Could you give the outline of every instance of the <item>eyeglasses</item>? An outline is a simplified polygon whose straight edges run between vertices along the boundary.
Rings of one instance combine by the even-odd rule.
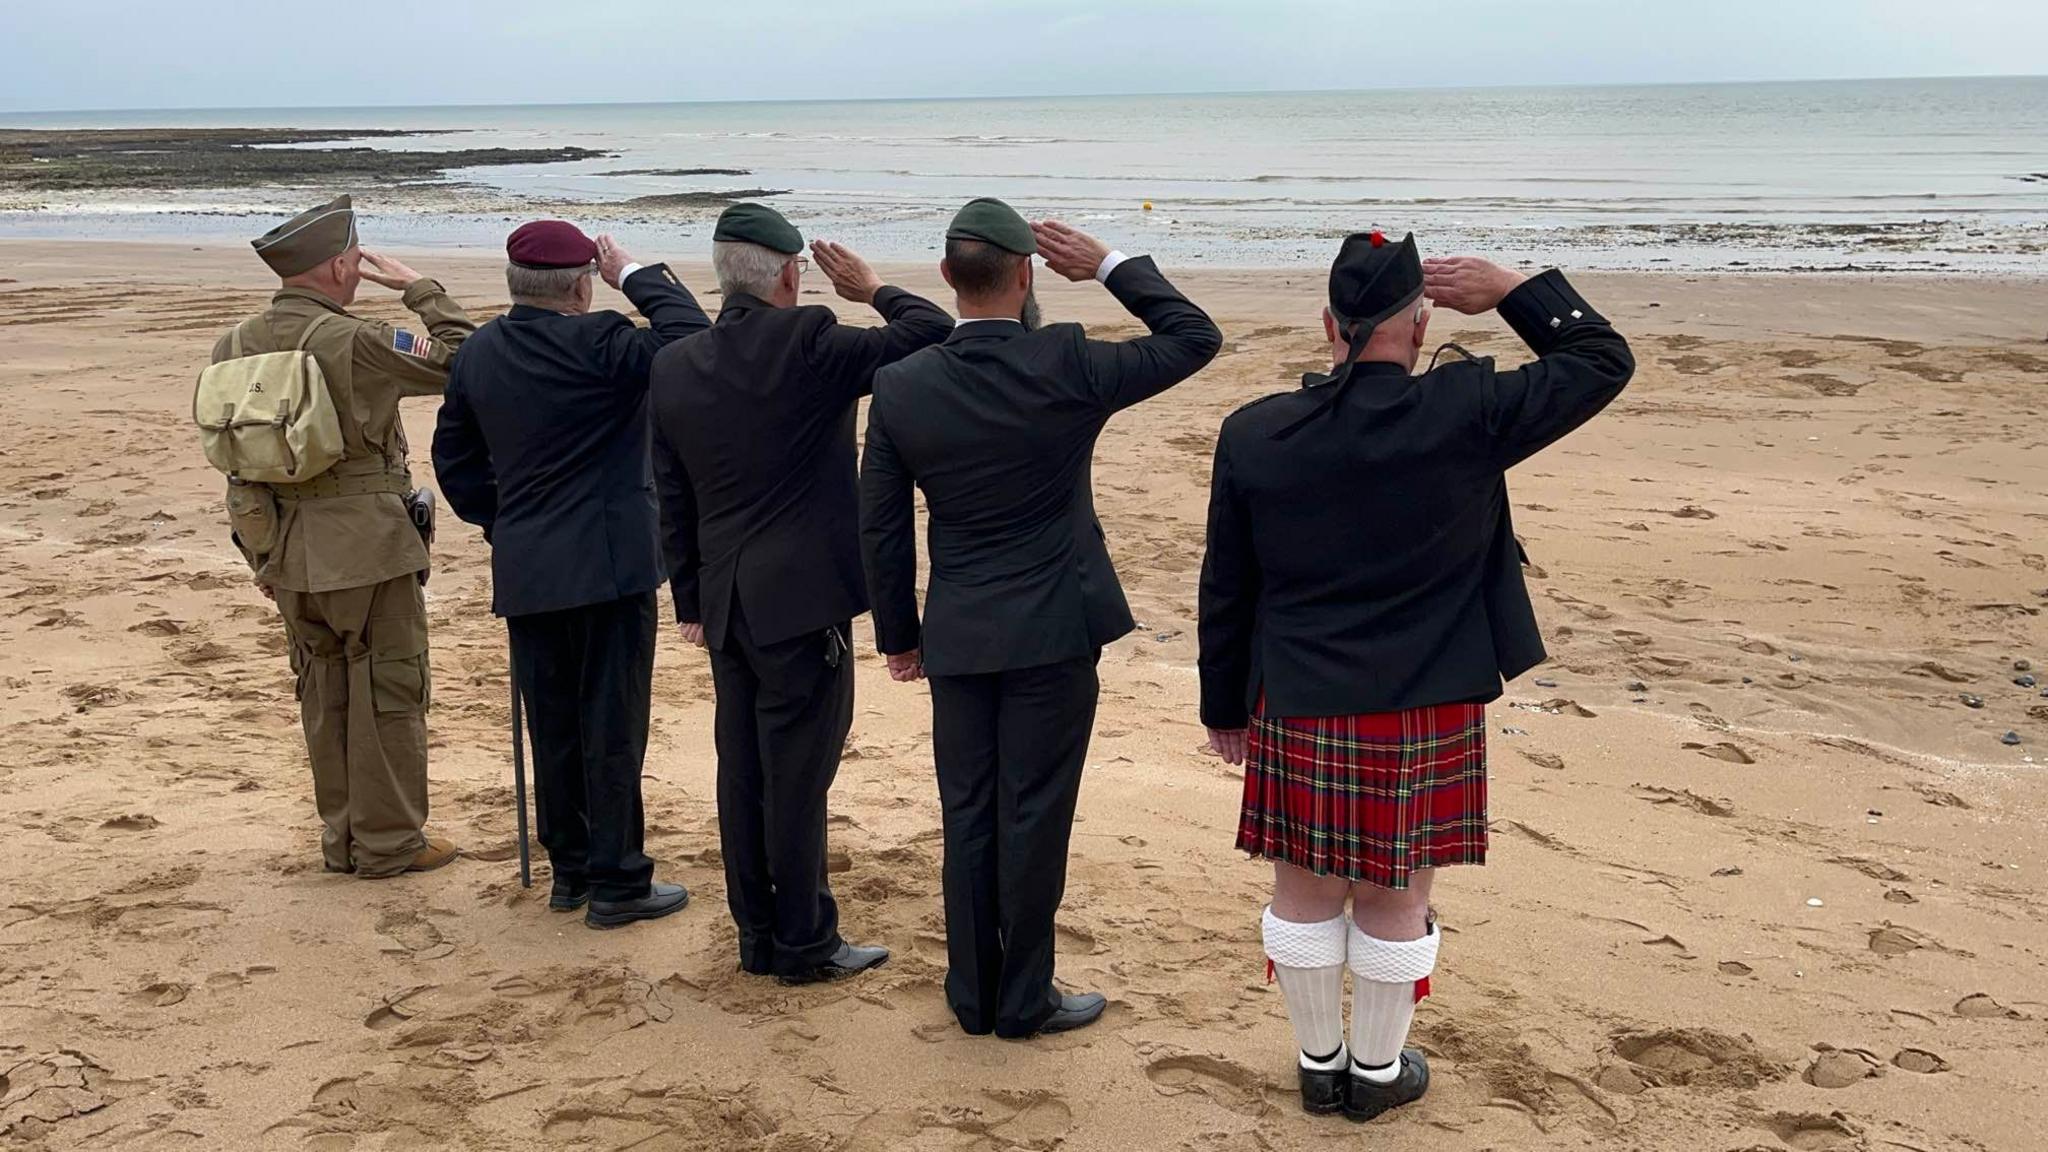
[[[795,264],[800,274],[808,272],[811,267],[811,263],[808,258],[799,255],[791,258],[791,262]]]

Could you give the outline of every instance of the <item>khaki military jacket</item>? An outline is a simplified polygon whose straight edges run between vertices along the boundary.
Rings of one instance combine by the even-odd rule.
[[[422,278],[405,289],[402,302],[427,326],[425,334],[358,317],[316,292],[286,286],[275,295],[270,308],[243,326],[243,355],[293,349],[308,326],[323,313],[338,315],[315,332],[306,349],[320,365],[340,417],[347,455],[330,473],[306,485],[275,487],[279,506],[278,540],[267,554],[244,553],[261,583],[310,594],[372,585],[429,568],[429,554],[399,495],[409,485],[408,448],[397,404],[402,398],[441,395],[457,348],[476,326],[435,280]],[[223,335],[211,353],[214,363],[229,357],[232,333]],[[347,495],[312,495],[322,488],[351,490]]]

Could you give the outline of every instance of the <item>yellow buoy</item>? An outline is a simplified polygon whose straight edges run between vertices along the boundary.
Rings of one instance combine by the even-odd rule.
[[[1148,200],[1143,202],[1142,209],[1147,212],[1153,211],[1154,207],[1153,203]]]

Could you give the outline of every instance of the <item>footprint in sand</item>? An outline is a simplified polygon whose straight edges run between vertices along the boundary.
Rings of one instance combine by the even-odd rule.
[[[356,1079],[350,1078],[340,1078],[325,1082],[314,1091],[311,1100],[312,1110],[326,1115],[335,1116],[343,1115],[357,1110],[359,1099]]]
[[[154,816],[145,813],[124,815],[104,820],[100,826],[104,829],[120,831],[146,831],[155,829],[161,826],[161,822]]]
[[[1885,956],[1898,956],[1924,949],[1946,952],[1951,950],[1934,940],[1912,929],[1893,925],[1888,922],[1879,928],[1872,930],[1869,935],[1869,950]]]
[[[1944,1058],[1935,1053],[1921,1049],[1907,1048],[1895,1054],[1891,1061],[1894,1066],[1909,1072],[1931,1075],[1948,1071],[1952,1067]]]
[[[1055,1093],[1045,1090],[1013,1091],[990,1090],[986,1093],[990,1099],[1018,1110],[1011,1117],[991,1126],[987,1133],[1006,1147],[1029,1149],[1052,1149],[1063,1143],[1074,1125],[1071,1108]]]
[[[128,998],[132,1002],[145,1007],[156,1008],[169,1007],[185,1001],[191,987],[183,983],[165,981],[150,984],[130,994]]]
[[[1272,1108],[1266,1098],[1266,1083],[1263,1077],[1242,1065],[1220,1057],[1198,1054],[1181,1054],[1156,1058],[1146,1066],[1146,1076],[1160,1093],[1170,1096],[1195,1093],[1232,1112],[1253,1117],[1262,1117]]]
[[[1882,1065],[1875,1055],[1864,1051],[1823,1048],[1805,1070],[1802,1077],[1807,1084],[1836,1091],[1882,1075]]]
[[[1978,993],[1965,997],[1954,1006],[1956,1015],[1969,1019],[1994,1019],[2017,1020],[2026,1019],[2023,1013],[2005,1006],[1986,994]]]
[[[1859,394],[1864,385],[1850,382],[1828,374],[1808,372],[1793,374],[1785,378],[1790,382],[1805,385],[1812,388],[1822,396],[1833,397],[1853,397]]]
[[[1726,741],[1709,744],[1694,742],[1686,742],[1681,745],[1682,749],[1695,751],[1709,758],[1740,765],[1750,765],[1756,763],[1755,759],[1741,747]]]
[[[392,943],[385,952],[407,952],[421,959],[436,959],[454,952],[454,946],[446,941],[434,923],[409,910],[389,910],[381,916],[376,931]]]
[[[384,1030],[409,1020],[418,1015],[419,1009],[410,1002],[416,997],[436,986],[433,985],[418,985],[387,994],[382,1003],[365,1017],[365,1026],[373,1030]]]
[[[1675,790],[1649,785],[1636,785],[1635,790],[1640,794],[1638,798],[1657,805],[1676,805],[1710,817],[1731,817],[1736,813],[1732,804],[1698,795],[1690,790]]]
[[[1811,1113],[1797,1114],[1780,1112],[1764,1119],[1761,1124],[1786,1145],[1801,1152],[1825,1152],[1856,1147],[1861,1141],[1861,1131],[1840,1112],[1824,1115]]]
[[[1536,766],[1551,770],[1563,770],[1566,766],[1564,758],[1554,753],[1522,749],[1517,749],[1521,756]]]
[[[1718,970],[1724,975],[1737,978],[1746,978],[1753,975],[1754,969],[1743,961],[1721,961],[1717,966]]]
[[[1636,1073],[1651,1085],[1695,1085],[1748,1089],[1783,1078],[1788,1068],[1763,1056],[1747,1037],[1735,1037],[1707,1029],[1691,1028],[1659,1030],[1645,1033],[1623,1033],[1614,1040],[1613,1052],[1636,1068]]]
[[[1873,879],[1888,883],[1903,883],[1909,881],[1910,877],[1887,864],[1866,858],[1850,856],[1837,856],[1827,859],[1828,863],[1853,869]]]

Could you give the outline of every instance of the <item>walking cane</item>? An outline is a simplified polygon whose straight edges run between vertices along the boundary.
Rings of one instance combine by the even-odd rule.
[[[511,719],[517,824],[519,869],[522,888],[531,888],[532,884],[527,812],[523,709],[522,694],[517,669],[516,643],[508,634],[508,671],[511,684]]]

